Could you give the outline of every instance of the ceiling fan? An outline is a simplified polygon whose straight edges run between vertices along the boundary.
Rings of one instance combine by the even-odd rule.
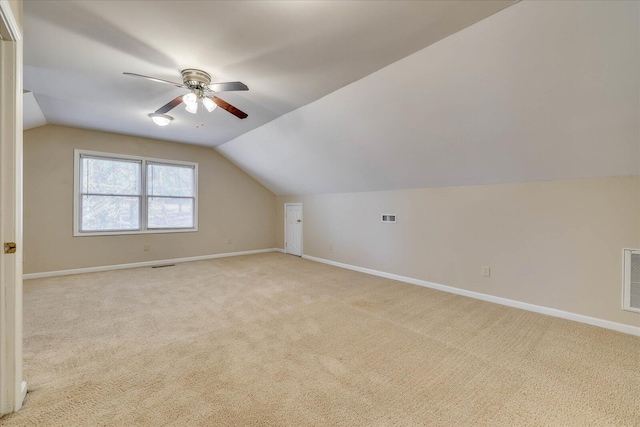
[[[244,91],[249,90],[247,86],[240,82],[231,82],[211,83],[211,76],[207,73],[201,70],[195,69],[185,69],[181,71],[183,79],[182,84],[161,79],[128,72],[122,73],[125,75],[143,78],[156,82],[168,84],[181,88],[188,89],[189,93],[179,96],[149,115],[156,124],[160,126],[167,126],[174,118],[166,114],[171,110],[182,103],[186,105],[185,109],[192,114],[196,114],[200,103],[207,111],[211,112],[218,106],[241,119],[248,117],[246,113],[223,100],[210,94],[225,91]]]

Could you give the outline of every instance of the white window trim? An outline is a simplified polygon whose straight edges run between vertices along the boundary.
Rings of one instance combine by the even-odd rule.
[[[127,155],[93,151],[78,149],[74,149],[74,164],[73,231],[73,237],[98,236],[105,236],[139,234],[158,234],[175,233],[198,232],[198,163]],[[142,179],[140,215],[140,223],[141,229],[128,231],[119,230],[111,231],[94,231],[84,232],[80,231],[80,178],[79,174],[80,164],[80,159],[82,155],[134,161],[141,161],[141,179]],[[181,166],[182,165],[194,168],[194,228],[157,229],[147,229],[147,220],[146,183],[147,175],[146,166],[147,162]]]

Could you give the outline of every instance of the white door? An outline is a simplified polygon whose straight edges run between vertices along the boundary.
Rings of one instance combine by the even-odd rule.
[[[285,204],[285,252],[302,257],[302,204]]]
[[[23,133],[22,110],[22,45],[20,29],[8,2],[1,1],[0,6],[0,415],[16,411],[21,407],[26,391],[26,384],[22,380],[22,141]]]

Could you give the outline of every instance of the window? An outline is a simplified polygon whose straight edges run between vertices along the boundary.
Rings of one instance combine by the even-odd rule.
[[[197,164],[193,163],[75,150],[74,209],[74,236],[197,231]]]

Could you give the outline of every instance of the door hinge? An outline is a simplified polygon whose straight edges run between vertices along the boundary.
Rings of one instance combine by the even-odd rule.
[[[11,254],[16,252],[16,249],[17,247],[15,242],[5,242],[4,245],[4,253],[7,254]]]

